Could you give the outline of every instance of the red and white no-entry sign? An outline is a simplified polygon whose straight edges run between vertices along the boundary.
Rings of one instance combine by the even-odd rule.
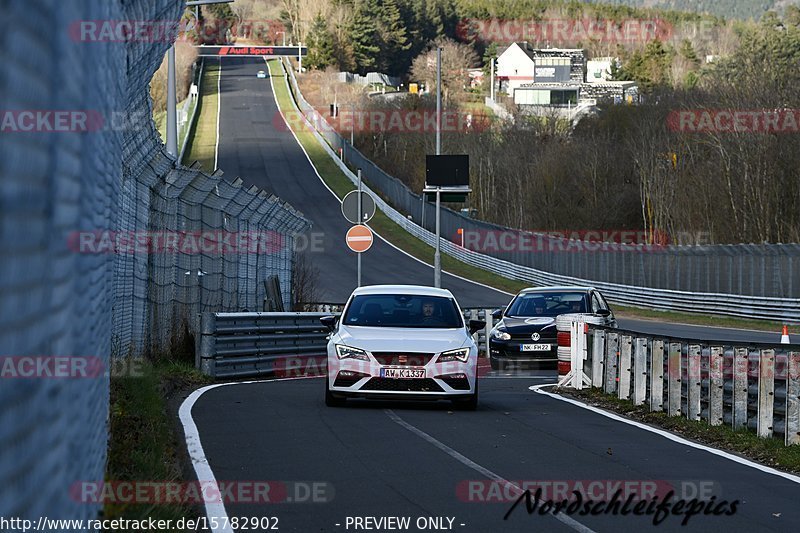
[[[359,253],[367,251],[373,245],[373,233],[367,226],[361,225],[355,225],[349,229],[346,235],[346,242],[349,248],[353,251]]]

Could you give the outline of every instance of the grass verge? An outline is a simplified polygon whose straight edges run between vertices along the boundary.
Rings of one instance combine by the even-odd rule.
[[[568,389],[555,389],[556,392],[572,397],[591,405],[620,414],[628,418],[678,434],[690,440],[716,448],[725,450],[750,459],[756,462],[782,470],[800,474],[800,445],[786,447],[782,439],[773,438],[761,439],[753,431],[745,429],[735,430],[728,426],[712,426],[704,421],[692,421],[678,416],[672,417],[663,412],[650,412],[646,406],[635,406],[631,401],[621,400],[598,389],[593,388],[579,391]]]
[[[189,165],[196,161],[200,163],[203,170],[209,173],[215,172],[215,162],[217,135],[218,83],[220,72],[219,63],[207,62],[204,68],[203,78],[200,85],[200,94],[198,101],[197,117],[193,127],[189,133],[189,140],[183,163]]]
[[[175,422],[170,418],[168,406],[169,397],[174,391],[197,387],[209,382],[207,378],[195,370],[192,364],[173,359],[169,359],[156,363],[142,362],[136,377],[115,377],[111,378],[110,431],[106,482],[183,482],[184,477],[179,456],[181,435]],[[203,512],[197,505],[172,503],[123,503],[105,501],[104,518],[171,520],[199,516]]]
[[[614,311],[620,317],[697,325],[780,332],[781,323],[753,320],[747,320],[730,317],[674,312],[666,312],[614,305]],[[340,199],[356,187],[333,161],[311,132],[304,128],[294,127],[295,133],[324,181],[336,194]],[[413,256],[428,263],[432,263],[434,251],[432,247],[408,233],[379,210],[369,225],[386,240]],[[511,293],[515,293],[531,284],[512,280],[462,262],[446,254],[442,254],[442,268],[450,273]],[[294,110],[292,97],[282,80],[284,76],[278,60],[269,60],[270,76],[277,79],[273,86],[280,109],[285,113]]]

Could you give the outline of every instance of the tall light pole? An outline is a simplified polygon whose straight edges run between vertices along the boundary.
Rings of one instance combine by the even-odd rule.
[[[494,81],[495,73],[495,59],[493,56],[490,60],[490,100],[494,103],[495,93]]]
[[[178,158],[177,123],[177,105],[176,82],[176,70],[175,47],[174,42],[167,54],[167,67],[168,71],[167,76],[167,130],[166,149],[168,153],[174,157]],[[199,6],[206,5],[227,3],[231,3],[235,0],[193,0],[186,3],[186,7],[195,7],[195,15],[197,19],[197,23],[199,26]]]
[[[440,242],[440,223],[441,191],[439,186],[436,190],[436,211],[435,230],[436,234],[434,262],[434,287],[441,288],[441,265]],[[441,151],[441,110],[442,106],[441,93],[441,57],[442,47],[437,47],[437,95],[436,118],[436,155],[440,155]]]

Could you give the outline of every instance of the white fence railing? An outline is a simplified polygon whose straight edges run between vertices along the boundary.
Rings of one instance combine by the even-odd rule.
[[[800,345],[754,345],[750,343],[724,343],[672,338],[591,325],[578,318],[571,325],[570,372],[561,379],[559,385],[575,389],[597,388],[638,405],[647,405],[650,411],[666,412],[669,416],[681,416],[694,421],[704,420],[713,426],[727,425],[735,429],[749,428],[761,436],[783,438],[786,445],[800,444]]]

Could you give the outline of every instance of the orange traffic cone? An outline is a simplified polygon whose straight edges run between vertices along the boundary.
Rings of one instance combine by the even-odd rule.
[[[790,341],[788,333],[788,327],[787,325],[783,325],[781,340],[781,344],[790,344]]]

